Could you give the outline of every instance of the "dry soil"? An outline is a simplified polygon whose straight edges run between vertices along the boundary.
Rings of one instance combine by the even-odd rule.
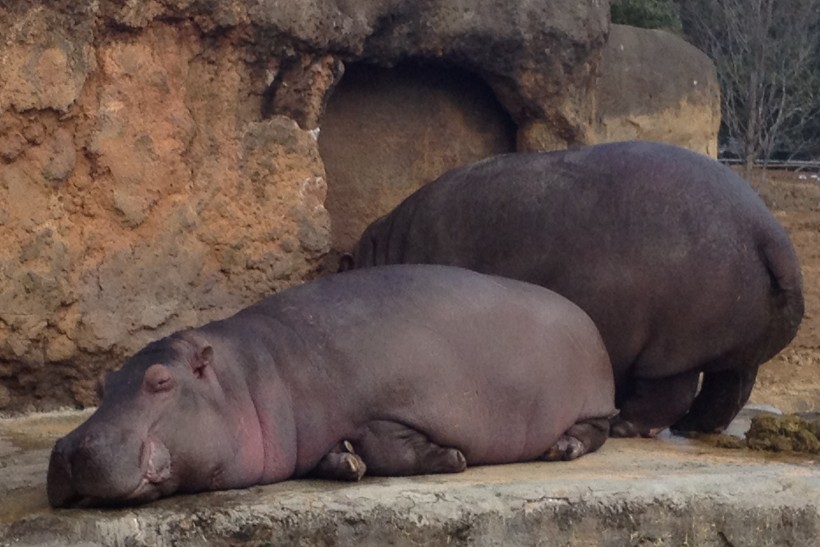
[[[761,368],[751,402],[770,404],[786,412],[820,411],[820,172],[800,172],[768,171],[762,179],[760,171],[748,178],[789,232],[801,261],[806,305],[806,312],[796,339],[782,352]]]

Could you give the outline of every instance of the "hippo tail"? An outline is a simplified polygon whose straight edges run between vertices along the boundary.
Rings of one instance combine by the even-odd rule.
[[[785,231],[775,237],[769,236],[760,248],[762,260],[770,277],[773,297],[772,304],[772,332],[767,359],[774,355],[789,343],[796,335],[804,314],[804,302],[800,264],[795,250]]]

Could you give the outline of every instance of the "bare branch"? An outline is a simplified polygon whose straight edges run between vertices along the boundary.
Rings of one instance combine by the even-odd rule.
[[[723,126],[729,139],[737,144],[748,165],[758,158],[768,158],[773,153],[784,148],[795,149],[801,146],[800,138],[805,135],[804,117],[817,116],[820,111],[820,0],[685,0],[679,2],[684,29],[690,38],[714,60],[721,83]]]

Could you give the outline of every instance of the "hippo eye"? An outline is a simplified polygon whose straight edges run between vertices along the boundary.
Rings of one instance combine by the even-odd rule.
[[[166,366],[159,364],[154,364],[147,369],[144,376],[144,384],[147,390],[154,393],[166,391],[170,390],[174,384],[174,379]]]

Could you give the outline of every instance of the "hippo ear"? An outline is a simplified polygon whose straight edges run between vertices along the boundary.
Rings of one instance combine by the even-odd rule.
[[[213,357],[213,349],[211,345],[207,345],[198,350],[191,363],[194,374],[197,378],[201,378],[205,375],[207,367],[211,366]]]

